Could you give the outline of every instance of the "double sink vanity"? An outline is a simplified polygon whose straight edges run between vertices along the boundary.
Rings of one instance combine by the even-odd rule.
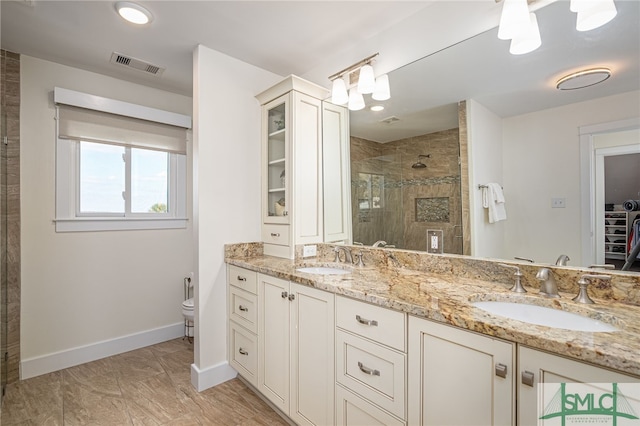
[[[392,424],[396,425],[491,424],[538,424],[538,388],[546,382],[621,383],[640,383],[640,280],[637,275],[614,273],[611,279],[587,279],[592,284],[585,290],[596,304],[579,303],[572,300],[578,293],[578,281],[593,270],[547,266],[556,279],[560,298],[543,297],[536,275],[541,266],[528,264],[502,264],[496,261],[452,255],[438,255],[402,250],[318,244],[316,257],[302,258],[302,246],[296,248],[295,260],[263,255],[262,243],[233,244],[225,247],[229,288],[229,361],[242,377],[277,408],[297,424]],[[509,291],[520,278],[527,293]],[[520,267],[516,277],[512,266]]]

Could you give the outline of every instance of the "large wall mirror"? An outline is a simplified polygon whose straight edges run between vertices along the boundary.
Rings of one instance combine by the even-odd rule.
[[[588,266],[597,260],[621,267],[623,255],[611,256],[613,241],[607,246],[594,235],[612,230],[605,227],[605,203],[620,211],[626,198],[640,199],[640,36],[640,2],[617,1],[618,16],[604,26],[585,33],[575,30],[576,13],[570,12],[568,2],[558,1],[536,11],[543,45],[526,55],[510,55],[508,41],[499,40],[495,28],[389,73],[392,98],[378,103],[367,97],[365,110],[350,111],[353,243],[388,245],[406,249],[431,251],[434,236],[444,252],[503,259],[526,258],[539,263],[553,263],[561,253],[570,256],[569,266]],[[555,83],[561,77],[574,71],[603,66],[611,69],[612,77],[599,84],[576,90],[556,90]],[[504,190],[507,220],[489,224],[486,209],[482,209],[482,184],[499,183]],[[608,166],[616,175],[602,184],[593,175],[599,154],[607,156],[605,165],[617,160],[613,154],[621,153],[619,166]],[[385,106],[383,111],[374,112],[369,109],[373,104]],[[627,214],[630,224],[640,211]],[[633,267],[640,270],[640,260]]]

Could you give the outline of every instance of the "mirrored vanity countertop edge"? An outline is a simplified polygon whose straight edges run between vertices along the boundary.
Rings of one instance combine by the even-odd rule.
[[[511,293],[508,285],[447,273],[432,273],[402,268],[378,267],[357,268],[340,264],[313,262],[305,262],[303,266],[336,266],[349,269],[351,273],[340,275],[324,275],[304,273],[296,271],[302,264],[293,260],[269,256],[260,255],[248,257],[227,256],[224,261],[229,264],[395,310],[436,321],[587,362],[636,376],[640,379],[640,306],[631,305],[594,298],[596,304],[587,306],[572,302],[573,294],[561,293],[561,299],[547,299],[539,295],[537,289],[530,289],[526,295]],[[581,314],[600,319],[617,327],[617,332],[583,332],[535,325],[492,315],[474,306],[473,302],[490,300],[534,304]]]

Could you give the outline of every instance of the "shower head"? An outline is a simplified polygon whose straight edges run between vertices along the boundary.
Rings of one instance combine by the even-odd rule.
[[[418,157],[418,161],[411,166],[414,169],[422,169],[428,167],[419,159],[424,158],[430,158],[430,154],[428,155],[419,155]]]

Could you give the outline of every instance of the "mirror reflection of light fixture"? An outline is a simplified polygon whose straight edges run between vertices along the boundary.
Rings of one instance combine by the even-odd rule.
[[[576,27],[577,31],[588,31],[600,27],[613,19],[618,14],[613,0],[601,0],[597,1],[589,0],[581,0],[576,7],[577,16]]]
[[[129,2],[117,2],[115,5],[116,10],[121,17],[127,21],[139,25],[143,25],[148,23],[153,20],[153,16],[150,11],[143,7],[135,3]]]
[[[385,74],[375,78],[373,68],[371,64],[374,58],[378,56],[378,52],[360,61],[329,77],[332,82],[331,102],[338,105],[342,105],[348,103],[349,110],[358,110],[364,108],[365,104],[363,94],[372,94],[372,99],[382,101],[390,99],[389,77]],[[348,83],[345,82],[344,76],[347,76]]]
[[[541,46],[541,39],[537,19],[535,13],[530,13],[530,21],[528,27],[513,38],[510,45],[510,53],[516,55],[528,53],[535,50]]]
[[[354,87],[349,90],[348,110],[355,111],[363,109],[365,105],[364,99],[361,93]]]
[[[390,99],[390,89],[388,76],[389,75],[385,74],[378,77],[375,82],[375,88],[371,97],[375,100],[382,101]]]
[[[572,90],[592,86],[606,80],[610,77],[611,73],[610,69],[606,68],[592,68],[594,69],[583,70],[569,74],[559,79],[556,84],[556,88],[560,90]]]
[[[498,32],[498,38],[505,40],[511,39],[510,54],[521,54],[528,53],[538,48],[541,44],[540,34],[535,14],[529,13],[528,0],[496,0],[496,2],[503,2],[502,10]],[[570,0],[570,10],[577,13],[576,30],[581,31],[588,31],[600,27],[613,19],[616,15],[617,11],[614,0]]]
[[[513,39],[521,30],[524,27],[528,26],[530,21],[527,0],[504,0],[500,21],[498,34],[498,38],[505,40]]]

